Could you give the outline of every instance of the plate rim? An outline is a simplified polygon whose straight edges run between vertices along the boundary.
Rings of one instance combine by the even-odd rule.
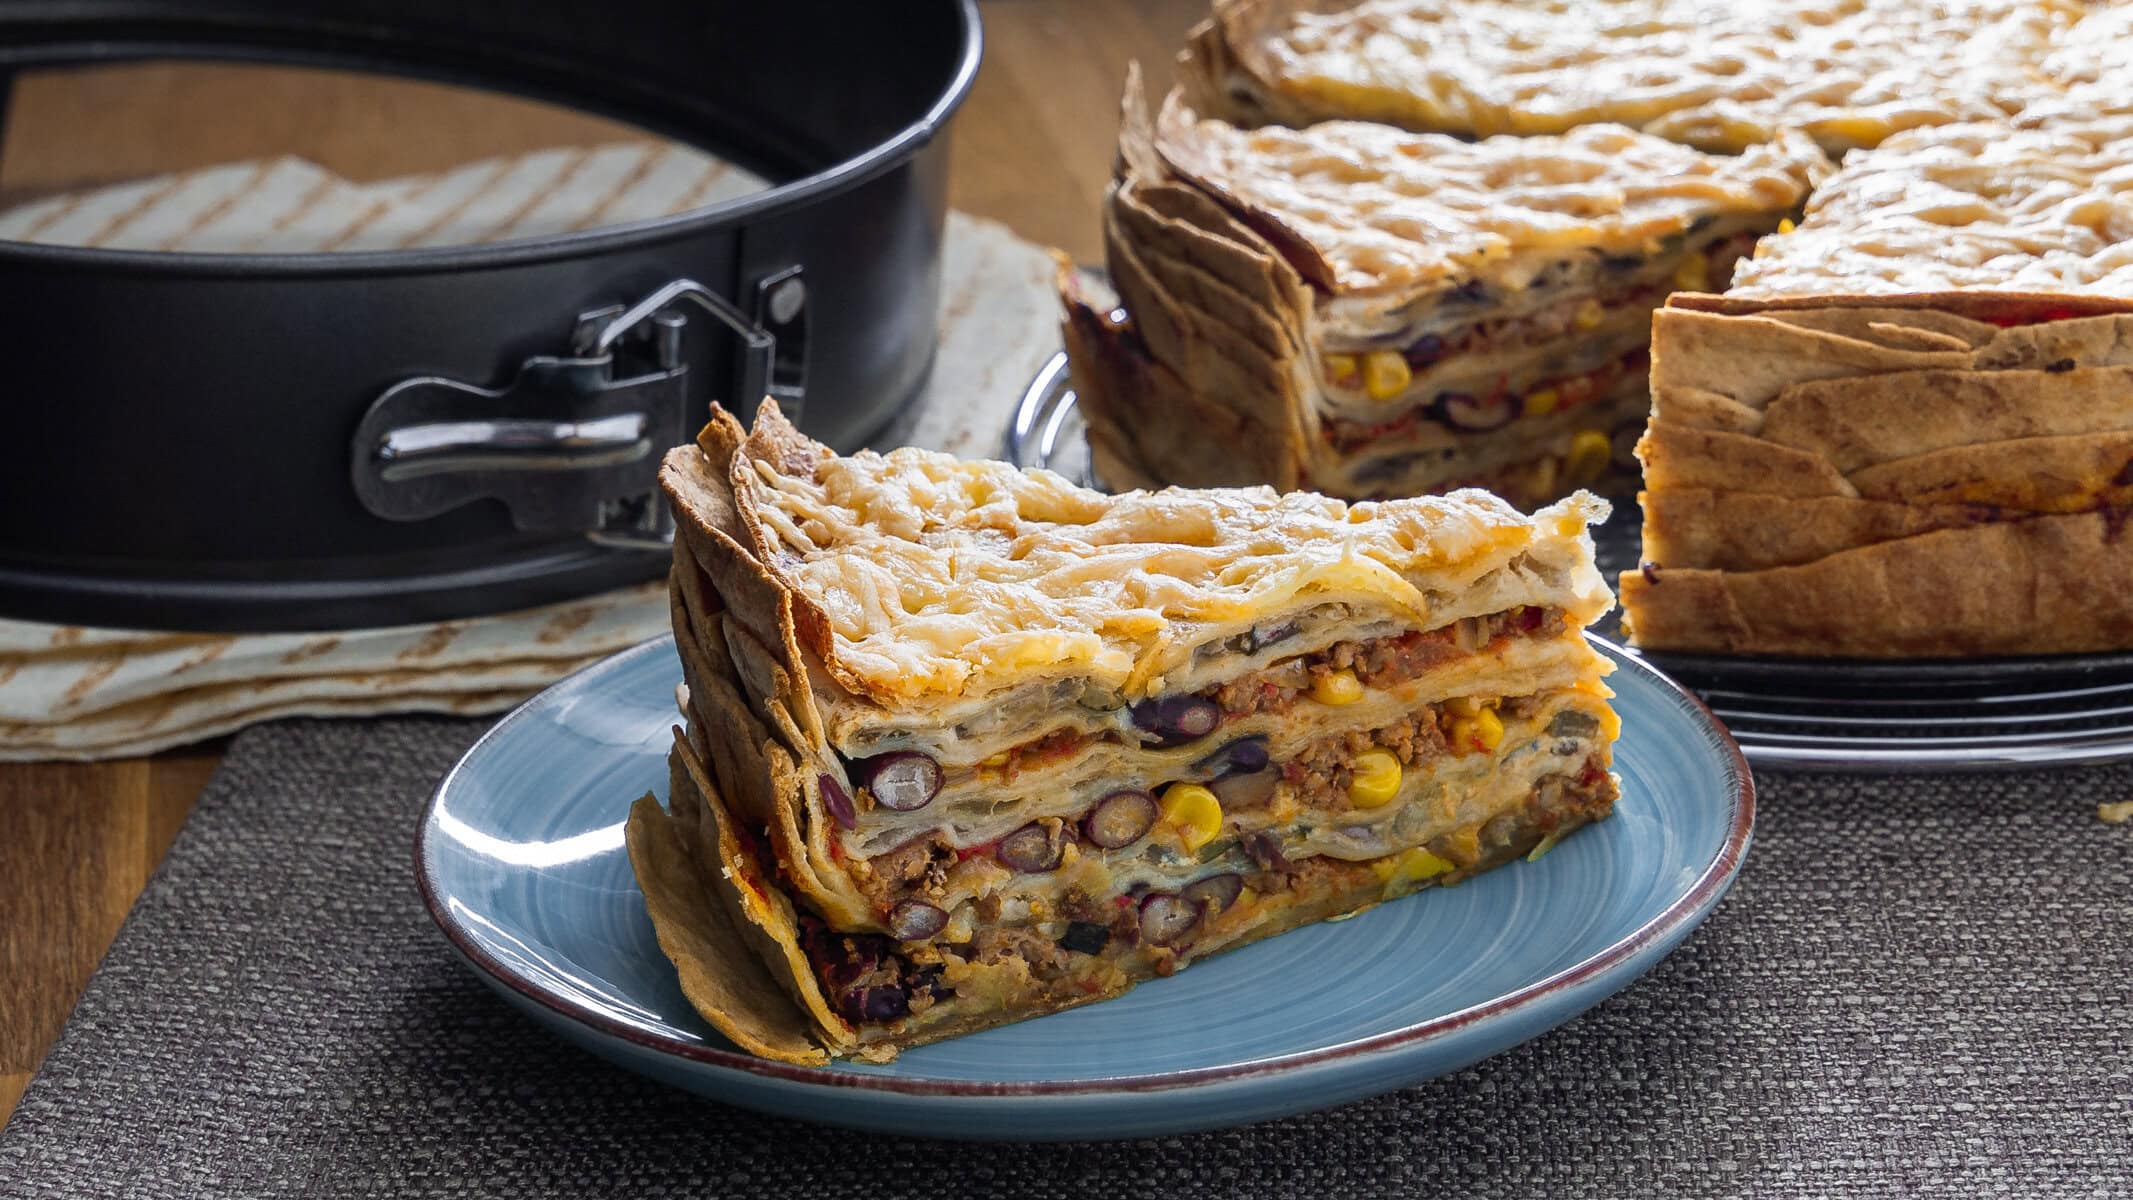
[[[627,660],[673,646],[670,632],[610,655],[563,677],[516,706],[472,743],[440,778],[423,807],[413,841],[413,870],[425,909],[454,950],[493,986],[501,986],[549,1016],[663,1056],[785,1084],[933,1098],[1001,1097],[1106,1097],[1251,1082],[1296,1075],[1342,1061],[1372,1059],[1437,1040],[1484,1021],[1531,1010],[1633,962],[1641,953],[1700,922],[1733,883],[1752,840],[1756,805],[1756,783],[1740,746],[1699,697],[1661,671],[1607,639],[1587,634],[1620,669],[1638,672],[1657,685],[1716,749],[1730,789],[1731,810],[1725,836],[1717,851],[1680,895],[1629,933],[1570,966],[1472,1006],[1381,1033],[1279,1055],[1174,1071],[1065,1080],[967,1080],[881,1075],[778,1062],[647,1031],[577,1003],[523,978],[482,948],[449,911],[430,872],[428,855],[444,799],[472,758],[585,674],[618,669]]]

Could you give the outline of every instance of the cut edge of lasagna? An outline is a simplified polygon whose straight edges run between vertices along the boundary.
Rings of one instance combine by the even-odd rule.
[[[1725,277],[1761,234],[1781,227],[1829,163],[1811,143],[1795,136],[1728,159],[1613,127],[1590,127],[1556,138],[1500,138],[1477,144],[1345,122],[1301,130],[1245,130],[1196,117],[1179,92],[1152,114],[1133,71],[1122,104],[1119,170],[1102,210],[1113,303],[1063,267],[1064,336],[1099,473],[1112,485],[1272,483],[1354,498],[1483,486],[1527,507],[1635,469],[1630,450],[1643,421],[1650,314],[1673,288],[1702,289]]]
[[[668,809],[641,800],[630,821],[630,847],[654,923],[693,1005],[745,1050],[786,1061],[887,1057],[901,1048],[1108,997],[1222,950],[1462,878],[1542,848],[1612,808],[1608,664],[1581,632],[1608,604],[1585,530],[1606,505],[1580,496],[1528,519],[1483,494],[1358,506],[1265,491],[1061,494],[1057,477],[912,450],[839,458],[799,436],[766,401],[750,434],[719,409],[698,444],[670,453],[662,475],[679,523],[670,592],[685,682]],[[866,606],[868,580],[810,566],[865,557],[880,536],[926,549],[973,580],[1015,578],[1007,593],[972,586],[967,607],[996,604],[1062,638],[1078,632],[1057,602],[1104,592],[1081,576],[1141,559],[1156,621],[1183,640],[1183,654],[1164,658],[1164,629],[1114,631],[1162,674],[1106,674],[1101,656],[1020,665],[1030,684],[965,678],[991,700],[973,708],[959,691],[845,688],[817,651],[802,611]],[[936,645],[952,605],[887,617],[915,645]],[[796,552],[777,527],[804,508],[821,557]],[[1240,537],[1282,569],[1256,574],[1225,554]],[[1235,602],[1233,624],[1208,618],[1239,574],[1257,579]],[[858,507],[790,502],[795,492],[867,499]],[[1353,583],[1383,573],[1399,578],[1423,603],[1394,588]],[[1324,520],[1349,529],[1345,551],[1332,552]],[[1032,479],[1040,491],[1012,498],[1011,478]]]

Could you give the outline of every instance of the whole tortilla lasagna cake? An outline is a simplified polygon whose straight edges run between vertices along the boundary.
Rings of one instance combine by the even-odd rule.
[[[1218,0],[1180,57],[1179,89],[1151,120],[1130,85],[1115,181],[1104,203],[1106,262],[1116,299],[1063,272],[1067,346],[1099,477],[1123,485],[1269,483],[1351,497],[1392,496],[1479,484],[1528,507],[1617,468],[1627,479],[1646,406],[1650,313],[1671,292],[1720,292],[1756,236],[1787,228],[1834,159],[1874,155],[1887,139],[1963,124],[2043,129],[2133,107],[2133,5],[2102,0],[1368,0]]]
[[[1108,267],[1123,310],[1085,293],[1074,271],[1062,272],[1069,357],[1099,476],[1116,487],[1166,482],[1203,486],[1261,482],[1349,497],[1399,496],[1481,485],[1526,507],[1599,482],[1615,468],[1634,471],[1631,449],[1645,418],[1649,316],[1671,290],[1707,288],[1798,206],[1829,162],[1807,136],[1783,133],[1738,155],[1712,154],[1613,124],[1587,125],[1556,135],[1465,140],[1354,121],[1249,129],[1200,115],[1175,91],[1151,120],[1134,83],[1125,103],[1119,175],[1103,206]]]
[[[1913,130],[1853,159],[1818,191],[1798,231],[1764,240],[1724,296],[1677,296],[1657,315],[1653,348],[1653,421],[1640,449],[1645,465],[1643,568],[1622,577],[1626,624],[1639,646],[1683,652],[1861,657],[1981,655],[2096,651],[2133,643],[2133,376],[2133,116],[2029,129],[1982,123]]]
[[[679,522],[670,592],[686,682],[667,810],[648,795],[630,815],[628,846],[662,945],[703,1016],[752,1053],[792,1062],[888,1057],[903,1047],[1101,999],[1225,949],[1488,870],[1607,814],[1615,797],[1605,661],[1580,634],[1611,602],[1585,530],[1606,504],[1579,494],[1528,518],[1483,492],[1371,505],[1260,489],[1098,494],[1051,474],[912,449],[839,457],[796,433],[767,401],[749,432],[719,409],[696,443],[670,453],[661,474]]]

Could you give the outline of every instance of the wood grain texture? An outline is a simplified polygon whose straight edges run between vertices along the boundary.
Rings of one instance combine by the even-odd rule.
[[[1140,60],[1153,88],[1167,89],[1175,54],[1191,25],[1206,14],[1206,0],[1006,0],[981,6],[987,40],[985,58],[972,95],[953,125],[951,204],[964,211],[999,220],[1030,241],[1061,248],[1081,263],[1101,262],[1101,241],[1096,215],[1115,152],[1118,102],[1127,63]]]
[[[0,1123],[12,1110],[98,962],[219,759],[220,743],[150,758],[95,764],[0,765]],[[1110,174],[1119,90],[1128,60],[1139,59],[1156,82],[1169,79],[1170,61],[1188,26],[1206,11],[1204,0],[996,0],[983,6],[987,54],[973,94],[952,126],[950,201],[960,209],[1003,222],[1027,239],[1061,247],[1084,263],[1101,260],[1096,207]],[[94,175],[76,129],[69,144],[53,141],[42,173],[19,134],[8,135],[8,165],[24,189]],[[135,129],[122,147],[200,162],[254,143],[225,128],[211,147],[173,147],[163,133]],[[88,104],[127,84],[102,75],[85,81],[95,93],[55,91],[51,103]],[[365,159],[356,138],[342,168],[385,170]],[[223,94],[211,79],[186,83],[193,98]],[[365,129],[377,123],[359,112],[333,128]],[[132,87],[168,87],[171,79],[137,75]],[[426,142],[421,155],[447,153]],[[16,120],[29,98],[17,95]],[[507,130],[501,136],[543,144]]]
[[[153,757],[92,764],[55,763],[0,766],[0,1117],[10,1112],[131,906],[160,861],[220,757],[222,742]]]

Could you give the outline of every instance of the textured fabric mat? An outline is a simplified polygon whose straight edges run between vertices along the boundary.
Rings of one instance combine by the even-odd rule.
[[[410,877],[410,839],[428,788],[482,727],[459,719],[272,723],[241,735],[0,1141],[0,1197],[188,1197],[206,1195],[930,1198],[963,1195],[1406,1196],[2128,1196],[2133,1190],[2133,827],[2099,822],[2097,803],[2133,797],[2133,769],[1911,780],[1765,778],[1756,843],[1734,892],[1682,949],[1638,983],[1562,1029],[1444,1080],[1340,1109],[1237,1130],[1134,1144],[977,1146],[881,1139],[757,1116],[642,1081],[550,1038],[495,998],[456,962],[422,910]]]

